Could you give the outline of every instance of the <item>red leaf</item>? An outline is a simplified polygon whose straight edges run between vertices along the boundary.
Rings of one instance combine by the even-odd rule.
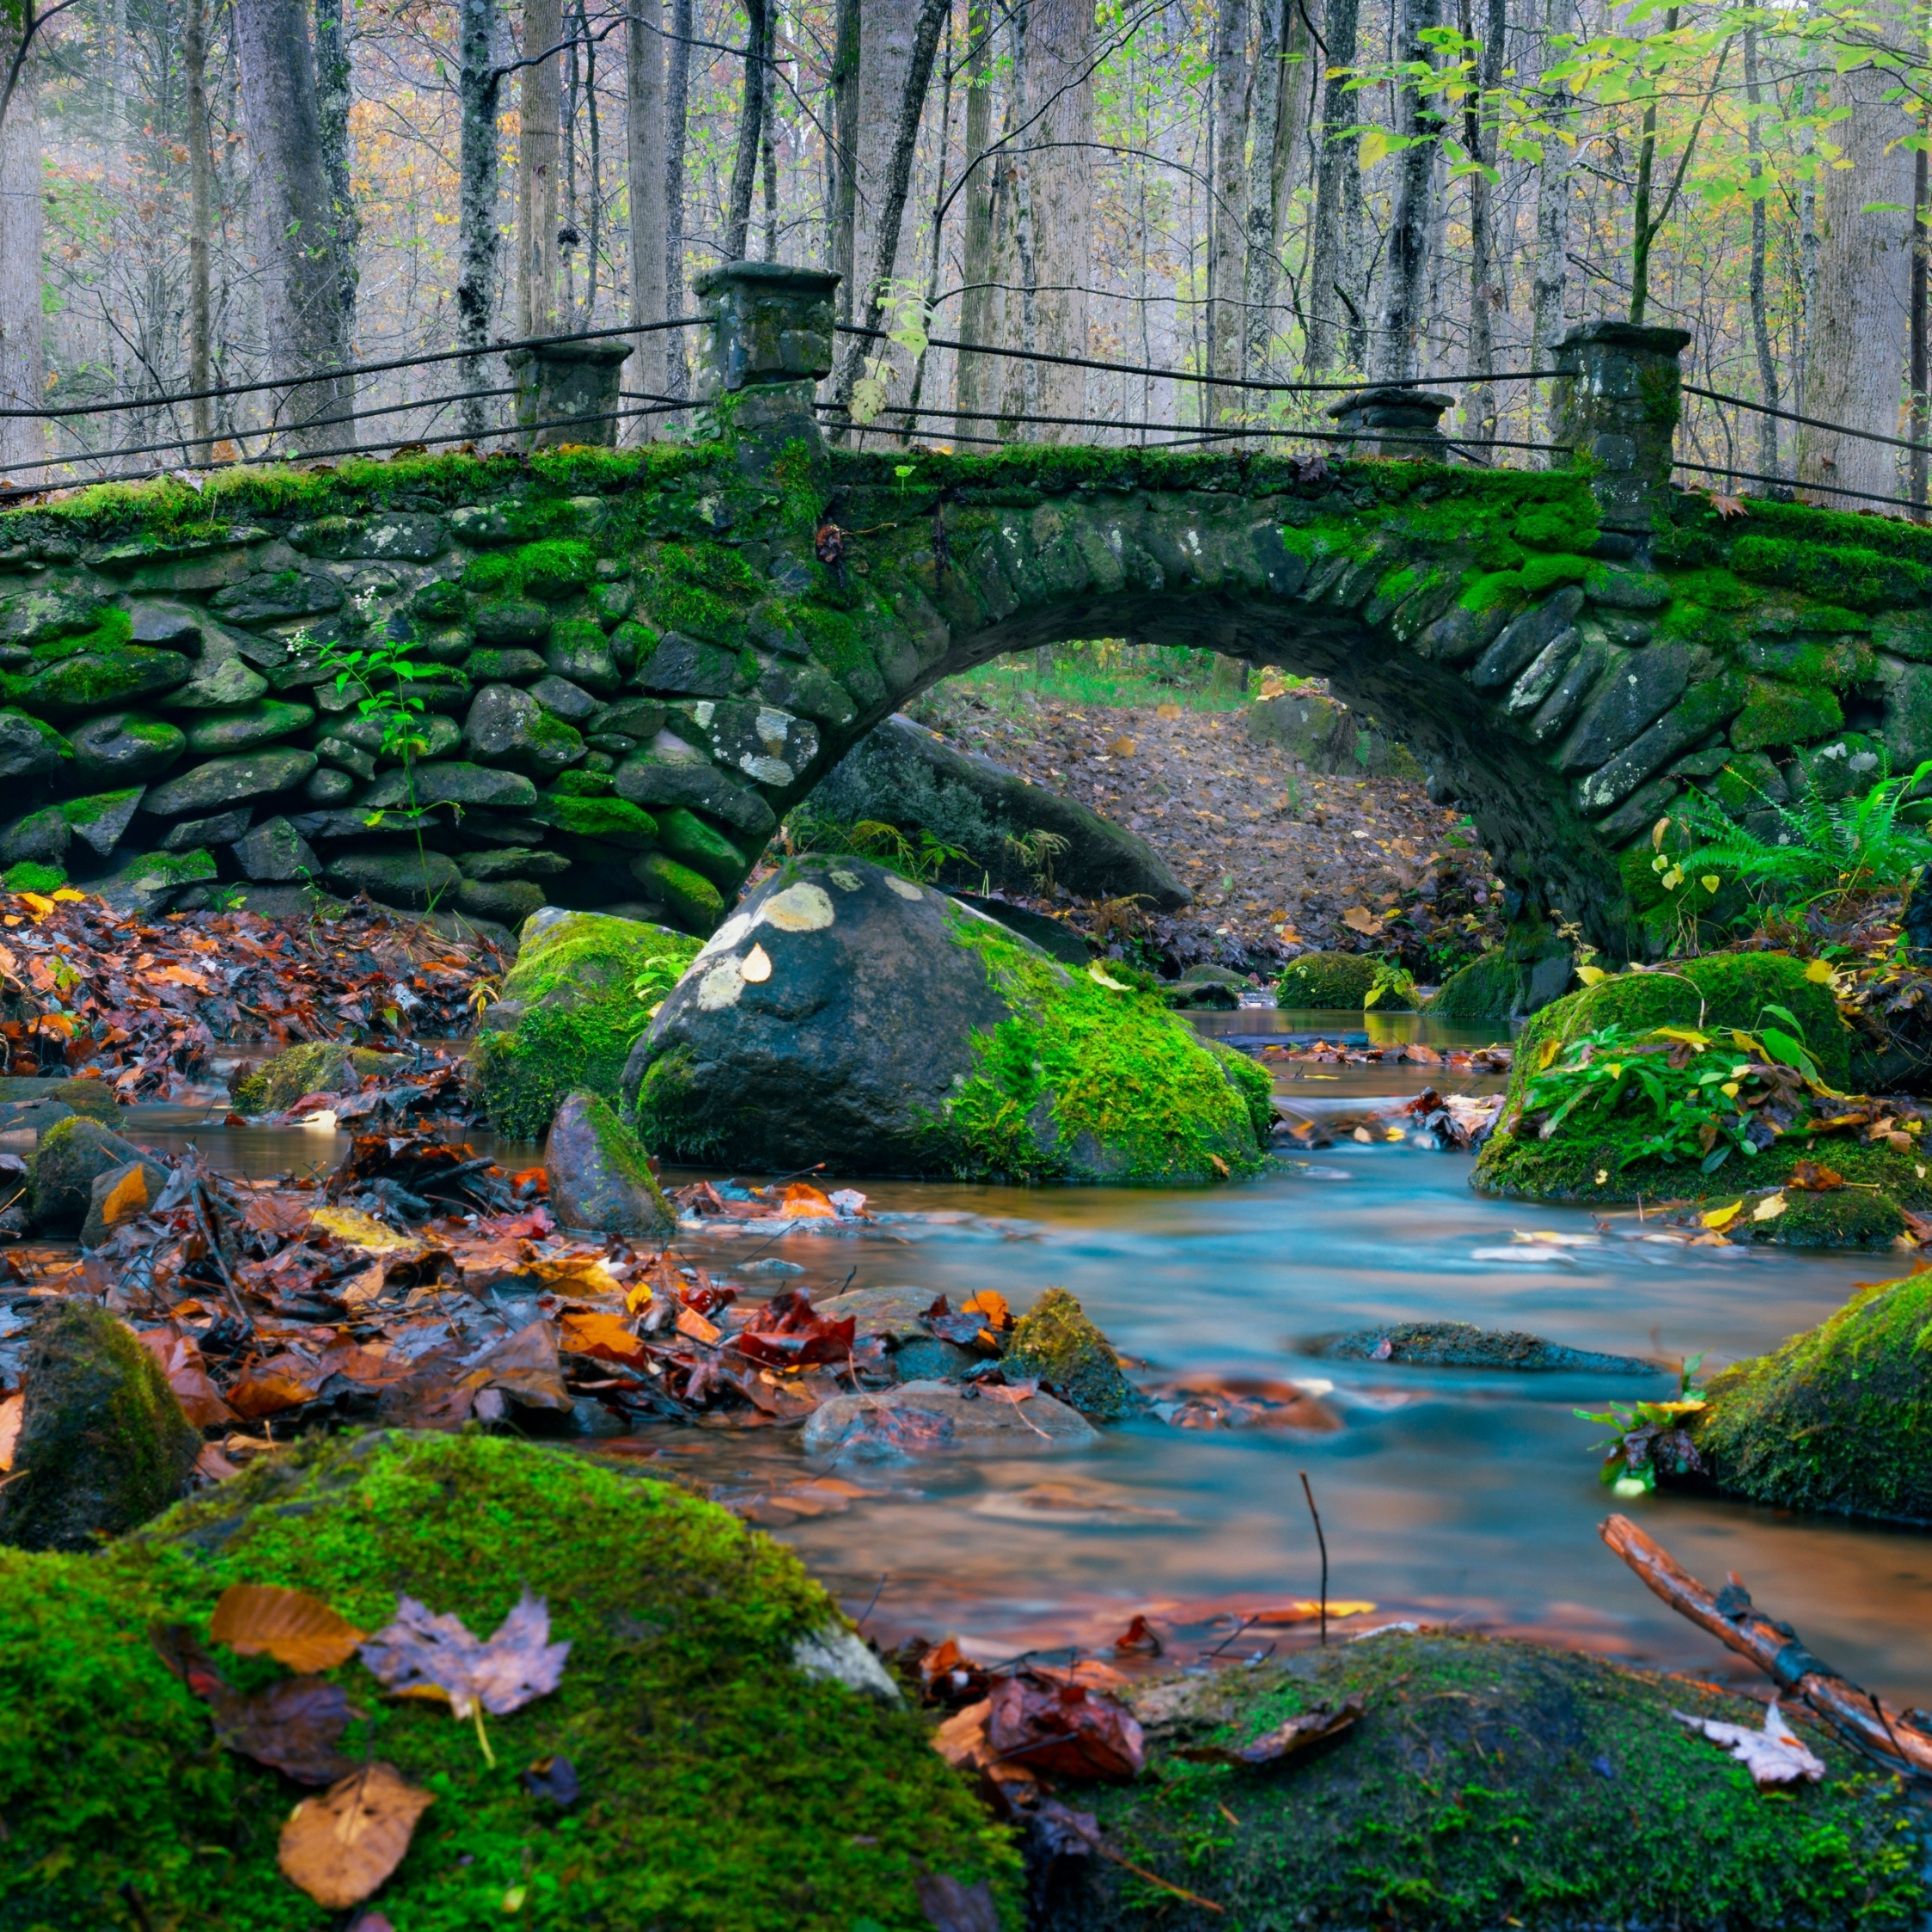
[[[1137,1775],[1145,1761],[1141,1728],[1123,1703],[1107,1694],[1024,1671],[994,1685],[987,1724],[987,1739],[1000,1760],[1024,1764],[1063,1777],[1126,1781]]]

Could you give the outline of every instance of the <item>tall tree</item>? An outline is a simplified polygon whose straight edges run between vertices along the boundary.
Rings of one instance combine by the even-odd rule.
[[[331,202],[332,240],[340,290],[340,322],[345,346],[352,352],[359,286],[358,250],[362,226],[353,189],[353,150],[351,118],[353,89],[352,59],[344,14],[344,0],[315,0],[318,107],[324,174]]]
[[[44,219],[40,127],[38,107],[39,59],[30,49],[0,125],[0,408],[39,409],[45,401],[46,380],[43,289]],[[40,418],[0,416],[0,469],[34,464],[46,455],[46,430]],[[0,58],[10,63],[18,47],[17,38],[0,32]]]
[[[489,345],[496,290],[498,245],[498,204],[499,165],[497,122],[501,77],[496,64],[497,0],[459,0],[459,95],[461,113],[459,170],[459,269],[455,295],[459,343],[472,352],[462,364],[463,388],[470,393],[491,386],[484,355]],[[461,407],[463,433],[474,441],[485,434],[489,414],[484,398],[472,394]]]
[[[1299,0],[1262,0],[1262,22],[1255,70],[1247,206],[1244,370],[1252,377],[1264,375],[1275,327],[1275,310],[1281,273],[1281,259],[1296,168],[1306,131],[1310,99],[1308,51],[1310,38],[1309,17]]]
[[[996,306],[994,288],[994,209],[997,164],[989,153],[992,141],[992,42],[994,29],[991,0],[969,0],[967,18],[965,165],[960,197],[962,203],[960,339],[967,344],[990,344]],[[991,407],[996,386],[991,358],[962,351],[956,364],[957,436],[962,439],[989,434],[987,422],[978,413]]]
[[[190,176],[187,386],[192,394],[206,391],[211,385],[212,353],[211,242],[214,220],[212,170],[206,78],[206,0],[187,0],[182,46],[185,89],[185,115]],[[190,407],[194,440],[188,459],[191,463],[207,463],[212,458],[213,398],[199,393]]]
[[[631,315],[639,324],[669,319],[664,195],[665,164],[665,51],[663,0],[628,0],[626,82]],[[670,331],[639,335],[630,367],[631,378],[640,390],[654,398],[665,393],[665,350]],[[647,417],[642,419],[644,439],[649,440],[651,425],[663,419]]]
[[[1419,73],[1402,88],[1398,131],[1408,144],[1395,157],[1397,180],[1388,244],[1389,270],[1376,338],[1371,346],[1371,374],[1378,382],[1412,382],[1419,373],[1420,339],[1424,324],[1427,278],[1438,214],[1436,201],[1436,141],[1441,119]],[[1440,26],[1440,0],[1401,0],[1400,57],[1412,70],[1431,66],[1431,45],[1424,37]]]
[[[1779,382],[1770,333],[1766,281],[1768,223],[1765,203],[1768,184],[1763,184],[1761,111],[1763,104],[1758,58],[1758,34],[1754,26],[1744,31],[1744,56],[1747,106],[1746,141],[1752,184],[1750,260],[1748,285],[1753,339],[1758,366],[1761,400],[1772,409],[1780,404]],[[1779,474],[1778,419],[1766,413],[1758,418],[1760,443],[1759,467],[1766,475]]]
[[[1322,90],[1315,201],[1311,224],[1310,260],[1304,299],[1306,310],[1306,362],[1311,373],[1320,374],[1334,367],[1346,314],[1341,290],[1343,268],[1345,176],[1357,158],[1359,138],[1345,132],[1358,119],[1351,110],[1354,97],[1346,91],[1347,70],[1356,58],[1360,0],[1330,0],[1326,10],[1325,76]]]
[[[836,298],[839,320],[850,323],[858,299],[857,228],[860,63],[863,27],[859,0],[836,0],[835,32],[830,77],[833,104],[831,149],[834,169],[832,199],[831,269],[841,277]]]
[[[688,305],[685,265],[686,159],[690,65],[694,30],[694,0],[672,0],[671,21],[666,53],[664,197],[667,302],[681,312]],[[688,394],[689,364],[682,332],[665,335],[666,393],[680,399]]]
[[[1571,101],[1568,86],[1559,78],[1547,82],[1543,105],[1544,118],[1552,131],[1544,138],[1537,177],[1536,242],[1532,272],[1532,367],[1539,370],[1553,368],[1556,348],[1565,333],[1573,159],[1561,132],[1568,128]],[[1575,28],[1575,0],[1544,0],[1540,67],[1545,73],[1560,60]],[[1556,404],[1553,385],[1548,391],[1546,424],[1549,435],[1556,435]],[[1551,455],[1552,465],[1564,461],[1561,455]]]
[[[1028,136],[1032,244],[1036,260],[1034,350],[1048,355],[1090,356],[1089,307],[1094,217],[1092,169],[1094,0],[1030,0],[1025,43],[1026,88],[1034,121]],[[1086,416],[1087,370],[1051,363],[1040,364],[1038,410],[1049,416]],[[1091,441],[1091,431],[1066,424],[1042,425],[1036,433],[1044,441]]]
[[[856,85],[854,314],[862,312],[873,302],[881,277],[890,278],[902,239],[897,224],[887,234],[887,200],[922,0],[860,0],[861,24]],[[902,223],[905,201],[898,205]]]
[[[517,245],[517,334],[522,338],[560,333],[563,325],[559,298],[559,224],[562,99],[559,54],[563,34],[561,0],[523,0],[523,63],[519,68],[518,123],[519,203]]]
[[[250,154],[266,337],[277,375],[306,379],[276,397],[276,419],[301,452],[347,448],[354,439],[352,379],[327,374],[346,363],[339,264],[335,248],[333,212],[322,161],[315,62],[300,0],[235,0],[235,20],[244,120]]]
[[[1826,172],[1822,192],[1816,299],[1810,329],[1806,413],[1853,429],[1897,435],[1911,307],[1914,156],[1904,143],[1918,131],[1903,107],[1884,96],[1897,85],[1893,75],[1867,67],[1840,75],[1831,89],[1831,105],[1850,109],[1830,131],[1845,164]],[[1801,484],[1828,483],[1885,498],[1897,495],[1897,452],[1831,431],[1803,428],[1798,435],[1796,474]],[[1816,500],[1837,507],[1856,507],[1856,500],[1820,492]]]
[[[743,70],[743,83],[724,244],[724,259],[732,262],[746,259],[749,253],[749,230],[765,113],[764,101],[767,75],[766,48],[768,0],[743,0],[749,28]]]
[[[1502,77],[1507,19],[1506,0],[1488,0],[1477,70],[1479,86],[1465,101],[1463,140],[1467,155],[1481,165],[1467,177],[1471,266],[1467,374],[1483,375],[1494,369],[1494,317],[1502,303],[1502,286],[1498,272],[1493,192],[1488,172],[1496,162],[1496,135],[1488,122],[1489,105]],[[1470,391],[1464,408],[1478,435],[1488,437],[1496,434],[1497,401],[1494,383],[1482,382]],[[1470,0],[1461,0],[1461,31],[1465,42],[1475,36]]]
[[[1209,298],[1208,318],[1210,371],[1216,376],[1236,376],[1240,373],[1246,336],[1244,298],[1247,278],[1247,144],[1250,99],[1247,0],[1217,0],[1214,52],[1214,125],[1211,165],[1209,223]],[[1218,420],[1238,407],[1238,390],[1208,389],[1211,418]]]

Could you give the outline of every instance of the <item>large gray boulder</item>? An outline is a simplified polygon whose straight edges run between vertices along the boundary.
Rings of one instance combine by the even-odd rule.
[[[1166,861],[1139,835],[981,755],[962,751],[902,714],[893,715],[854,747],[810,795],[810,810],[846,823],[877,820],[908,830],[923,830],[969,854],[954,883],[978,884],[984,877],[1002,890],[1033,891],[1037,868],[1017,847],[1031,835],[1046,832],[1067,842],[1051,859],[1053,880],[1080,897],[1094,900],[1136,896],[1156,910],[1174,911],[1191,903],[1191,894]]]

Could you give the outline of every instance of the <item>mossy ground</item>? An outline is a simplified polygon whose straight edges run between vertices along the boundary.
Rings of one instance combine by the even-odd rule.
[[[153,1623],[181,1621],[202,1635],[221,1588],[242,1580],[311,1590],[365,1629],[381,1626],[406,1592],[487,1635],[528,1587],[549,1601],[553,1632],[572,1644],[559,1690],[488,1725],[498,1765],[486,1766],[473,1727],[419,1700],[387,1701],[356,1661],[333,1673],[368,1717],[347,1738],[437,1794],[400,1868],[372,1904],[406,1932],[461,1932],[507,1923],[566,1932],[845,1932],[866,1917],[887,1932],[926,1932],[914,1885],[920,1864],[1012,1892],[1013,1855],[926,1741],[919,1721],[835,1685],[808,1683],[788,1662],[798,1635],[838,1621],[833,1605],[789,1553],[711,1504],[579,1456],[478,1435],[343,1438],[251,1471],[91,1561],[0,1552],[0,1813],[8,1824],[0,1929],[218,1927],[224,1932],[318,1932],[343,1924],[279,1878],[274,1852],[295,1788],[214,1745],[207,1712],[164,1668],[146,1635]],[[580,1803],[564,1813],[523,1791],[523,1769],[551,1754],[569,1758],[584,1787]],[[278,1666],[217,1654],[234,1681],[248,1688],[283,1676]]]
[[[1837,1314],[1768,1355],[1734,1364],[1709,1385],[1709,1409],[1697,1421],[1697,1441],[1723,1489],[1782,1507],[1818,1509],[1924,1524],[1932,1523],[1932,1272],[1865,1287]]]
[[[947,920],[957,942],[977,951],[1012,1017],[974,1037],[975,1071],[931,1128],[932,1166],[966,1177],[1000,1177],[1030,1181],[1104,1177],[1137,1184],[1208,1181],[1257,1171],[1263,1162],[1269,1085],[1265,1072],[1242,1055],[1210,1053],[1151,991],[1116,989],[1051,961],[984,919],[955,909]]]
[[[1766,1798],[1734,1760],[1671,1717],[1673,1709],[1759,1727],[1763,1706],[1572,1654],[1477,1636],[1391,1634],[1141,1695],[1149,1732],[1149,1770],[1134,1785],[1081,1791],[1119,1855],[1223,1908],[1212,1914],[1098,1859],[1084,1894],[1055,1906],[1055,1932],[1172,1932],[1399,1927],[1409,1932],[1583,1932],[1583,1928],[1664,1928],[1683,1932],[1815,1932],[1915,1927],[1926,1898],[1923,1844],[1894,1781],[1874,1774],[1812,1723],[1802,1734],[1830,1767],[1825,1782]],[[1171,1755],[1175,1746],[1204,1741],[1242,1744],[1318,1703],[1361,1697],[1368,1713],[1349,1734],[1285,1768],[1255,1772],[1191,1764]]]
[[[542,1134],[563,1096],[579,1087],[614,1101],[629,1050],[676,974],[642,998],[635,982],[652,962],[665,958],[681,969],[699,951],[699,940],[656,926],[594,914],[573,913],[527,940],[502,989],[502,999],[523,1003],[525,1010],[511,1029],[480,1030],[473,1047],[473,1077],[490,1123],[502,1133],[531,1140]]]

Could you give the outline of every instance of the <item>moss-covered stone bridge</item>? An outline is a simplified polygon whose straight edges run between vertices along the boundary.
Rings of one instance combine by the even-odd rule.
[[[1006,651],[1099,634],[1199,646],[1328,679],[1338,696],[1387,723],[1469,811],[1513,892],[1519,932],[1568,917],[1614,957],[1642,951],[1650,827],[1687,786],[1720,789],[1741,805],[1864,783],[1883,754],[1898,768],[1932,755],[1932,532],[1877,517],[1758,502],[1739,515],[1667,487],[1678,334],[1600,324],[1566,343],[1572,470],[1523,474],[1377,455],[1317,462],[1257,453],[1018,447],[985,456],[827,449],[810,414],[811,383],[830,360],[829,278],[743,264],[700,285],[712,316],[708,439],[696,443],[251,468],[76,491],[0,516],[0,861],[17,885],[65,873],[148,908],[247,880],[266,905],[303,878],[512,921],[540,902],[634,908],[708,931],[783,818],[861,736],[928,685]],[[398,687],[419,706],[407,762],[382,712]]]

